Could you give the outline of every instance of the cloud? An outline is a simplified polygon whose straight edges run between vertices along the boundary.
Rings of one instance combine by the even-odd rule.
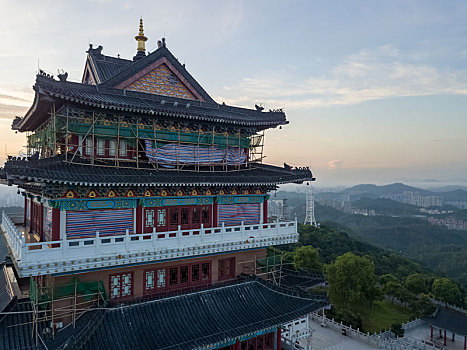
[[[336,170],[334,169],[339,168],[343,165],[343,161],[339,160],[332,160],[328,161],[328,169],[331,170]]]
[[[13,105],[11,105],[0,103],[0,119],[3,120],[10,120],[12,121],[15,116],[18,115],[22,116],[28,109],[28,107]]]
[[[422,64],[413,59],[413,55],[403,54],[396,48],[390,45],[385,45],[371,49],[364,49],[345,58],[332,69],[321,76],[296,77],[292,71],[264,72],[260,75],[255,77],[245,77],[233,86],[224,88],[225,94],[219,98],[230,103],[250,106],[259,101],[246,96],[253,96],[260,97],[266,106],[277,107],[286,107],[290,109],[307,109],[340,105],[352,105],[368,101],[393,97],[420,96],[443,94],[467,94],[467,70],[450,71],[438,69],[433,66]]]

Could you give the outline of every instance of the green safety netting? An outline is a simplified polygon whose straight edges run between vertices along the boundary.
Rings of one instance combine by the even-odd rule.
[[[86,300],[90,300],[93,298],[92,294],[101,293],[105,301],[109,299],[102,280],[87,282],[80,281],[76,276],[70,284],[47,287],[38,287],[37,284],[31,276],[30,281],[30,297],[31,301],[45,305],[52,300],[52,295],[54,300],[64,297],[74,295],[76,287],[77,296],[81,296]]]
[[[184,142],[188,143],[213,144],[223,146],[239,146],[242,148],[247,148],[250,146],[250,142],[249,138],[244,136],[240,137],[232,135],[227,136],[220,134],[213,135],[209,133],[204,133],[200,134],[196,133],[160,130],[155,130],[152,128],[148,128],[142,127],[136,128],[136,125],[121,126],[120,129],[115,125],[94,124],[94,134],[100,136],[117,137],[147,139],[156,139],[160,141]],[[84,135],[88,133],[91,127],[90,124],[75,122],[73,121],[68,123],[68,128],[70,132],[80,135]]]

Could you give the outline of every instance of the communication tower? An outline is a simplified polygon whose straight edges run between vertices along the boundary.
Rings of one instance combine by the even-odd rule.
[[[313,190],[311,185],[308,181],[306,184],[306,215],[305,219],[304,224],[307,224],[318,227],[319,225],[316,221],[315,216],[314,199],[314,195]]]

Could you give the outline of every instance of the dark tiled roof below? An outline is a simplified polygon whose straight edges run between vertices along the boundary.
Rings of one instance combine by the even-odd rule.
[[[219,286],[209,289],[121,307],[88,311],[77,319],[75,328],[67,327],[57,333],[54,339],[41,333],[43,340],[49,349],[79,348],[87,349],[191,349],[219,343],[234,341],[239,337],[265,330],[269,330],[318,310],[328,305],[330,300],[320,297],[314,297],[296,292],[292,293],[256,278],[250,278],[234,284]],[[19,313],[8,315],[0,321],[0,349],[43,349],[42,343],[35,347],[31,331],[32,322],[31,305],[28,301],[17,302],[13,310]],[[39,325],[41,330],[45,325]]]
[[[291,289],[307,290],[308,289],[320,285],[325,282],[324,275],[321,273],[317,273],[313,274],[287,269],[282,269],[282,275],[279,279],[280,286],[284,288]]]
[[[36,348],[35,341],[32,336],[32,308],[31,303],[27,300],[23,300],[17,302],[9,311],[14,312],[0,319],[0,350],[9,350],[44,349],[40,341]],[[41,324],[39,328],[43,328]]]
[[[13,299],[14,295],[8,280],[8,277],[5,264],[3,263],[1,264],[0,265],[0,312],[2,312],[10,303]]]
[[[59,158],[49,158],[37,160],[10,160],[6,162],[4,168],[0,170],[0,177],[11,179],[13,183],[40,182],[52,182],[89,185],[100,184],[111,184],[120,185],[139,184],[163,186],[220,186],[227,185],[236,186],[285,184],[286,183],[300,183],[304,181],[310,181],[312,177],[311,171],[307,169],[297,170],[290,170],[279,167],[260,164],[252,164],[251,169],[225,172],[220,171],[211,172],[182,171],[154,169],[148,164],[145,169],[127,168],[119,168],[66,163]]]
[[[106,312],[103,320],[86,343],[83,349],[191,349],[217,343],[231,341],[240,336],[272,328],[301,317],[328,305],[328,299],[310,299],[291,295],[281,289],[277,289],[261,281],[247,281],[233,285],[215,288],[208,290],[110,310]]]

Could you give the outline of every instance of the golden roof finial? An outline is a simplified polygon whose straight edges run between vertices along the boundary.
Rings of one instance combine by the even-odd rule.
[[[145,53],[145,43],[148,39],[144,34],[143,24],[143,20],[144,19],[140,18],[139,31],[139,35],[135,36],[135,38],[138,44],[137,45],[137,49],[138,53],[140,52]]]

